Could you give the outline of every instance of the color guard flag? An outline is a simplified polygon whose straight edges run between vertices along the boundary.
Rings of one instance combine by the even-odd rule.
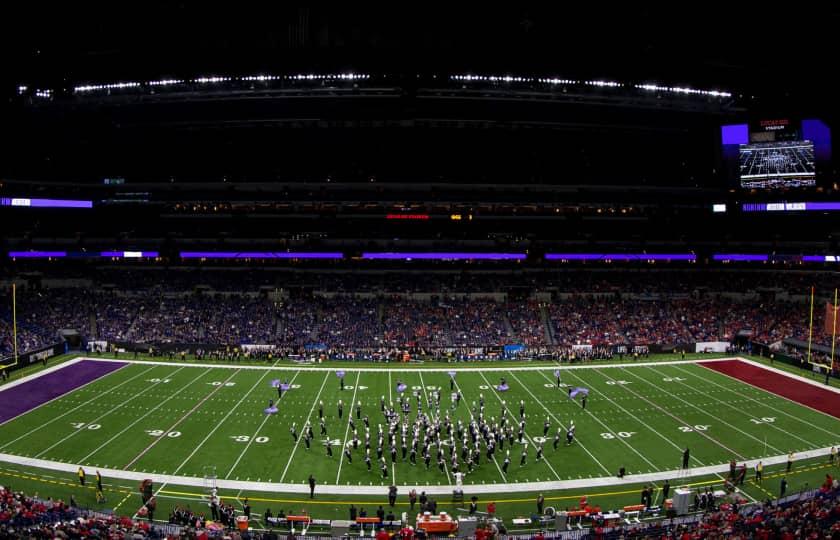
[[[580,394],[587,395],[588,397],[589,392],[589,388],[578,387],[574,387],[576,388],[573,388],[569,395],[569,397],[573,398]]]

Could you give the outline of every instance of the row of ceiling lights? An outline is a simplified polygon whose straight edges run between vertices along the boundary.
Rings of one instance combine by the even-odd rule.
[[[284,80],[293,81],[321,81],[325,80],[346,81],[370,80],[371,74],[351,73],[273,75],[263,74],[238,77],[224,76],[205,76],[188,79],[162,79],[143,82],[131,81],[102,84],[92,84],[78,85],[73,88],[73,93],[79,94],[94,92],[139,88],[143,86],[161,87],[185,84],[217,84],[235,81],[250,82],[263,82]],[[730,92],[714,90],[706,90],[680,86],[667,86],[655,84],[635,84],[606,80],[578,80],[558,78],[542,78],[507,75],[503,76],[489,75],[459,74],[450,76],[450,80],[461,82],[524,83],[536,83],[554,85],[580,85],[605,88],[614,88],[631,87],[639,90],[652,92],[727,98],[733,96]],[[52,89],[36,89],[35,97],[50,98],[53,94]],[[18,88],[18,94],[24,94],[29,88],[21,84]]]

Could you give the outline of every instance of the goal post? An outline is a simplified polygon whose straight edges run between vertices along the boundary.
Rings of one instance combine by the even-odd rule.
[[[835,364],[835,356],[838,325],[838,318],[840,310],[838,303],[838,289],[835,288],[832,295],[821,295],[818,301],[815,287],[810,288],[810,301],[807,350],[806,362],[813,367],[831,371]],[[815,314],[816,306],[821,305],[824,298],[825,308],[821,317]],[[830,339],[830,347],[825,347],[826,343]],[[824,359],[827,353],[828,358]]]
[[[13,282],[11,286],[12,316],[13,351],[12,363],[6,363],[0,358],[0,370],[1,370],[17,366],[19,357],[18,350],[17,328],[16,309],[16,284]]]

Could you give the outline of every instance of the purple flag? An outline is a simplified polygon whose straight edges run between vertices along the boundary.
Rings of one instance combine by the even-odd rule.
[[[589,389],[581,387],[576,387],[574,388],[573,388],[569,395],[569,397],[573,398],[577,396],[578,394],[582,394],[586,396],[588,396],[589,392]]]

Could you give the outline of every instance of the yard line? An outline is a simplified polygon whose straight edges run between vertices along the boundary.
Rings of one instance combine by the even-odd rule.
[[[620,437],[595,415],[590,411],[583,409],[586,412],[618,440],[623,443],[649,465],[654,468],[657,473],[660,469],[652,463],[649,459],[637,450],[622,437]],[[551,383],[551,379],[541,372],[540,373]],[[572,373],[569,373],[583,382],[586,382],[584,381]],[[516,379],[519,380],[514,374],[510,374]],[[547,408],[545,409],[551,414]],[[580,445],[586,450],[582,444]]]
[[[162,383],[158,382],[131,397],[116,407],[88,422],[87,424],[92,424],[107,416],[117,410],[123,407],[135,399],[142,396],[147,391],[156,387]],[[56,442],[52,445],[37,454],[32,457],[37,458],[82,431],[81,429],[77,429],[65,437]],[[165,377],[163,378],[170,378],[185,368],[185,366],[179,368]]]
[[[812,447],[817,447],[819,446],[802,438],[791,432],[782,429],[772,423],[767,423],[766,425],[778,431],[791,436]],[[734,406],[722,400],[716,398],[709,394],[708,397],[728,407],[740,412],[741,410]],[[698,378],[725,390],[728,392],[735,392],[733,390],[697,375]],[[747,414],[744,415],[748,418],[758,420],[758,417]],[[675,381],[682,385],[687,386],[683,381]],[[692,376],[691,372],[683,372],[688,374]],[[762,403],[752,399],[752,400],[760,404]],[[739,393],[739,398],[744,395]],[[811,428],[811,424],[805,423]]]
[[[658,431],[654,429],[647,423],[637,418],[637,420],[644,426],[651,431],[670,444],[681,453],[684,449],[668,438],[663,435]],[[632,417],[636,418],[635,416],[618,404],[613,402],[604,392],[602,395],[624,412]],[[625,385],[621,388],[646,401],[646,399],[640,396],[634,391]],[[700,460],[694,455],[690,455],[690,459],[702,466],[706,466],[704,462]],[[599,371],[597,372],[609,380],[616,380]],[[664,412],[670,416],[677,419],[680,423],[686,424],[682,420],[675,417],[666,411]],[[754,502],[756,502],[752,496],[741,490],[744,494]],[[725,481],[724,477],[722,475],[715,473],[715,474],[720,480]],[[654,406],[664,410],[662,408],[655,405]],[[649,400],[648,404],[652,404]],[[657,501],[659,496],[657,495]]]
[[[510,374],[536,402],[540,404],[543,408],[563,429],[567,429],[563,422],[548,409],[522,382],[513,372],[509,372]],[[584,444],[578,441],[578,445],[592,458],[594,462],[604,470],[607,474],[611,474],[609,470],[588,450]],[[512,415],[509,410],[507,411]]]
[[[251,437],[243,450],[238,457],[225,477],[225,479],[228,479],[256,438],[268,420],[272,416],[269,414],[265,414],[265,417],[257,429]],[[289,382],[290,386],[300,374],[300,370],[298,370]],[[282,399],[282,397],[277,400],[278,405]],[[288,396],[288,392],[284,395]]]
[[[483,373],[480,373],[482,377],[487,384],[490,389],[490,393],[496,396],[500,403],[501,404],[503,400],[501,398],[484,375]],[[551,465],[547,459],[543,459],[544,462],[552,472],[555,476],[557,480],[561,480],[561,478]],[[531,443],[536,449],[537,445],[533,440],[527,433],[527,430],[524,435]],[[506,411],[514,420],[516,423],[516,418],[514,414],[510,410],[506,408]]]
[[[205,437],[193,450],[187,457],[172,473],[172,475],[176,475],[220,427],[225,424],[225,422],[233,413],[248,397],[259,384],[271,371],[266,371],[254,384],[249,390],[229,411],[214,427]],[[162,485],[159,489],[163,489]]]
[[[812,424],[796,416],[786,412],[771,405],[763,403],[751,397],[745,396],[752,401],[759,403],[779,413],[794,419],[810,427],[824,432],[834,437],[840,437],[840,434],[828,430]],[[739,383],[748,385],[762,393],[777,398],[783,399],[799,406],[802,406],[802,404],[785,397],[773,393],[751,384],[750,383],[733,377],[727,374],[714,371]],[[804,406],[810,410],[825,414],[821,411]],[[691,372],[677,368],[686,373],[691,373]],[[829,417],[836,421],[836,418],[829,416]],[[698,375],[699,378],[706,380],[706,379]],[[709,379],[709,382],[715,383]]]
[[[682,453],[683,449],[671,440],[663,435],[658,431],[650,426],[648,423],[643,421],[613,400],[605,393],[599,393],[599,396],[603,397],[616,407],[629,416],[636,419],[636,421],[668,443]],[[705,463],[704,463],[691,454],[690,458],[696,462],[701,466],[705,466]],[[543,375],[549,382],[553,382],[550,378],[543,374]],[[577,377],[580,381],[584,380]]]
[[[627,385],[623,385],[623,388],[645,402],[669,416],[673,419],[677,421],[682,425],[687,426],[691,425],[690,423],[677,416],[663,407],[631,389]],[[696,433],[707,439],[731,454],[742,459],[747,459],[743,455],[731,449],[716,439],[712,437],[703,431],[693,431]],[[652,383],[648,383],[652,386],[657,387]]]
[[[660,388],[658,389],[690,406],[695,409],[700,411],[707,416],[711,417],[729,427],[737,431],[759,443],[766,444],[764,441],[728,423],[719,416],[714,415],[693,404],[666,390]],[[634,377],[638,378],[655,387],[655,385],[643,377],[634,374]],[[778,453],[784,453],[780,449],[768,444],[766,445]],[[650,370],[662,376],[662,374],[655,370]]]
[[[475,420],[471,410],[469,406],[466,402],[467,401],[463,394],[459,385],[453,378],[454,384],[457,392],[461,395],[464,400],[465,404],[464,405],[467,410],[471,420]],[[507,483],[506,476],[499,465],[494,454],[493,461],[496,466],[499,473],[505,483]]]
[[[319,399],[327,380],[329,377],[329,372],[327,372],[317,395],[316,396],[308,415],[306,419],[307,423],[309,421],[316,405],[319,401]],[[300,439],[303,437],[299,437],[293,448],[286,466],[279,481],[281,484],[292,462],[297,449],[300,443]]]
[[[391,371],[389,371],[388,374],[388,378],[389,400],[389,404],[392,405],[392,388]],[[395,465],[392,461],[392,476],[396,475],[395,474]],[[395,481],[391,483],[395,483]]]
[[[690,423],[678,417],[665,408],[633,390],[628,385],[621,385],[622,388],[653,407],[663,412],[682,425],[690,425]],[[745,459],[742,455],[729,448],[719,441],[702,431],[695,431],[695,433],[699,434],[730,453],[740,458]],[[614,381],[615,379],[606,375],[599,370],[597,372],[606,378]],[[652,383],[648,383],[652,386],[657,387]]]
[[[14,443],[59,420],[67,415],[92,402],[116,390],[122,386],[145,374],[154,369],[154,365],[144,371],[117,385],[102,393],[97,393],[94,397],[67,411],[36,427],[24,434],[0,446],[0,450],[1,450]]]
[[[421,384],[428,409],[428,396],[426,391],[426,387],[424,383],[422,372],[420,374],[419,372]],[[444,469],[446,473],[448,481],[451,485],[451,478],[450,474],[448,470],[448,466],[444,463]],[[439,407],[438,409],[438,413],[434,419],[439,419]]]
[[[132,491],[129,491],[122,499],[112,510],[112,512],[116,512],[118,509],[120,507],[130,498],[133,493]],[[137,516],[136,512],[134,515]]]
[[[277,366],[229,364],[191,361],[187,363],[164,361],[117,359],[99,357],[95,358],[81,358],[104,362],[116,362],[143,365],[183,366],[228,369],[294,371],[301,368],[294,366]],[[571,365],[564,365],[559,369],[566,370],[582,369],[587,370],[606,368],[629,367],[642,367],[666,365],[693,364],[700,362],[713,362],[739,360],[749,362],[753,362],[737,356],[723,356],[700,359],[647,361],[643,362],[628,362],[610,364],[592,363],[582,363]],[[453,366],[437,368],[399,368],[400,372],[412,373],[420,371],[432,373],[444,373],[449,371],[464,372],[480,372],[532,371],[556,369],[558,364],[553,362],[540,365],[532,365],[492,367],[487,366],[475,367],[457,367]],[[395,368],[365,367],[342,367],[348,373],[358,372],[371,373],[386,373]],[[316,366],[306,366],[306,370],[325,372],[335,371],[336,367]],[[827,388],[840,394],[840,389]],[[808,382],[814,384],[813,380]]]
[[[131,427],[135,425],[164,404],[178,395],[182,391],[200,378],[207,374],[210,370],[208,369],[200,374],[194,379],[181,388],[176,392],[165,399],[156,406],[134,421],[86,456],[79,461],[84,462],[90,457],[103,448],[115,440]],[[142,452],[122,469],[125,470],[144,454],[151,447],[147,447],[147,449]],[[211,392],[211,395],[220,389],[224,385],[220,385]],[[169,430],[168,430],[158,438],[162,438]]]
[[[254,384],[249,390],[229,411],[215,426],[193,450],[187,457],[172,473],[173,476],[176,475],[207,441],[225,422],[228,418],[253,391],[257,386],[271,371],[266,370],[263,374]],[[156,496],[166,487],[167,483],[163,482],[154,495]],[[279,358],[275,363],[280,362]]]
[[[350,426],[349,425],[350,418],[352,418],[353,409],[353,405],[355,402],[356,393],[358,388],[361,372],[357,372],[357,378],[354,387],[354,391],[351,403],[349,409],[348,418],[348,422],[345,433],[344,442],[341,449],[340,461],[336,478],[336,485],[338,485],[341,470],[343,462],[344,450],[346,448],[349,431]]]

